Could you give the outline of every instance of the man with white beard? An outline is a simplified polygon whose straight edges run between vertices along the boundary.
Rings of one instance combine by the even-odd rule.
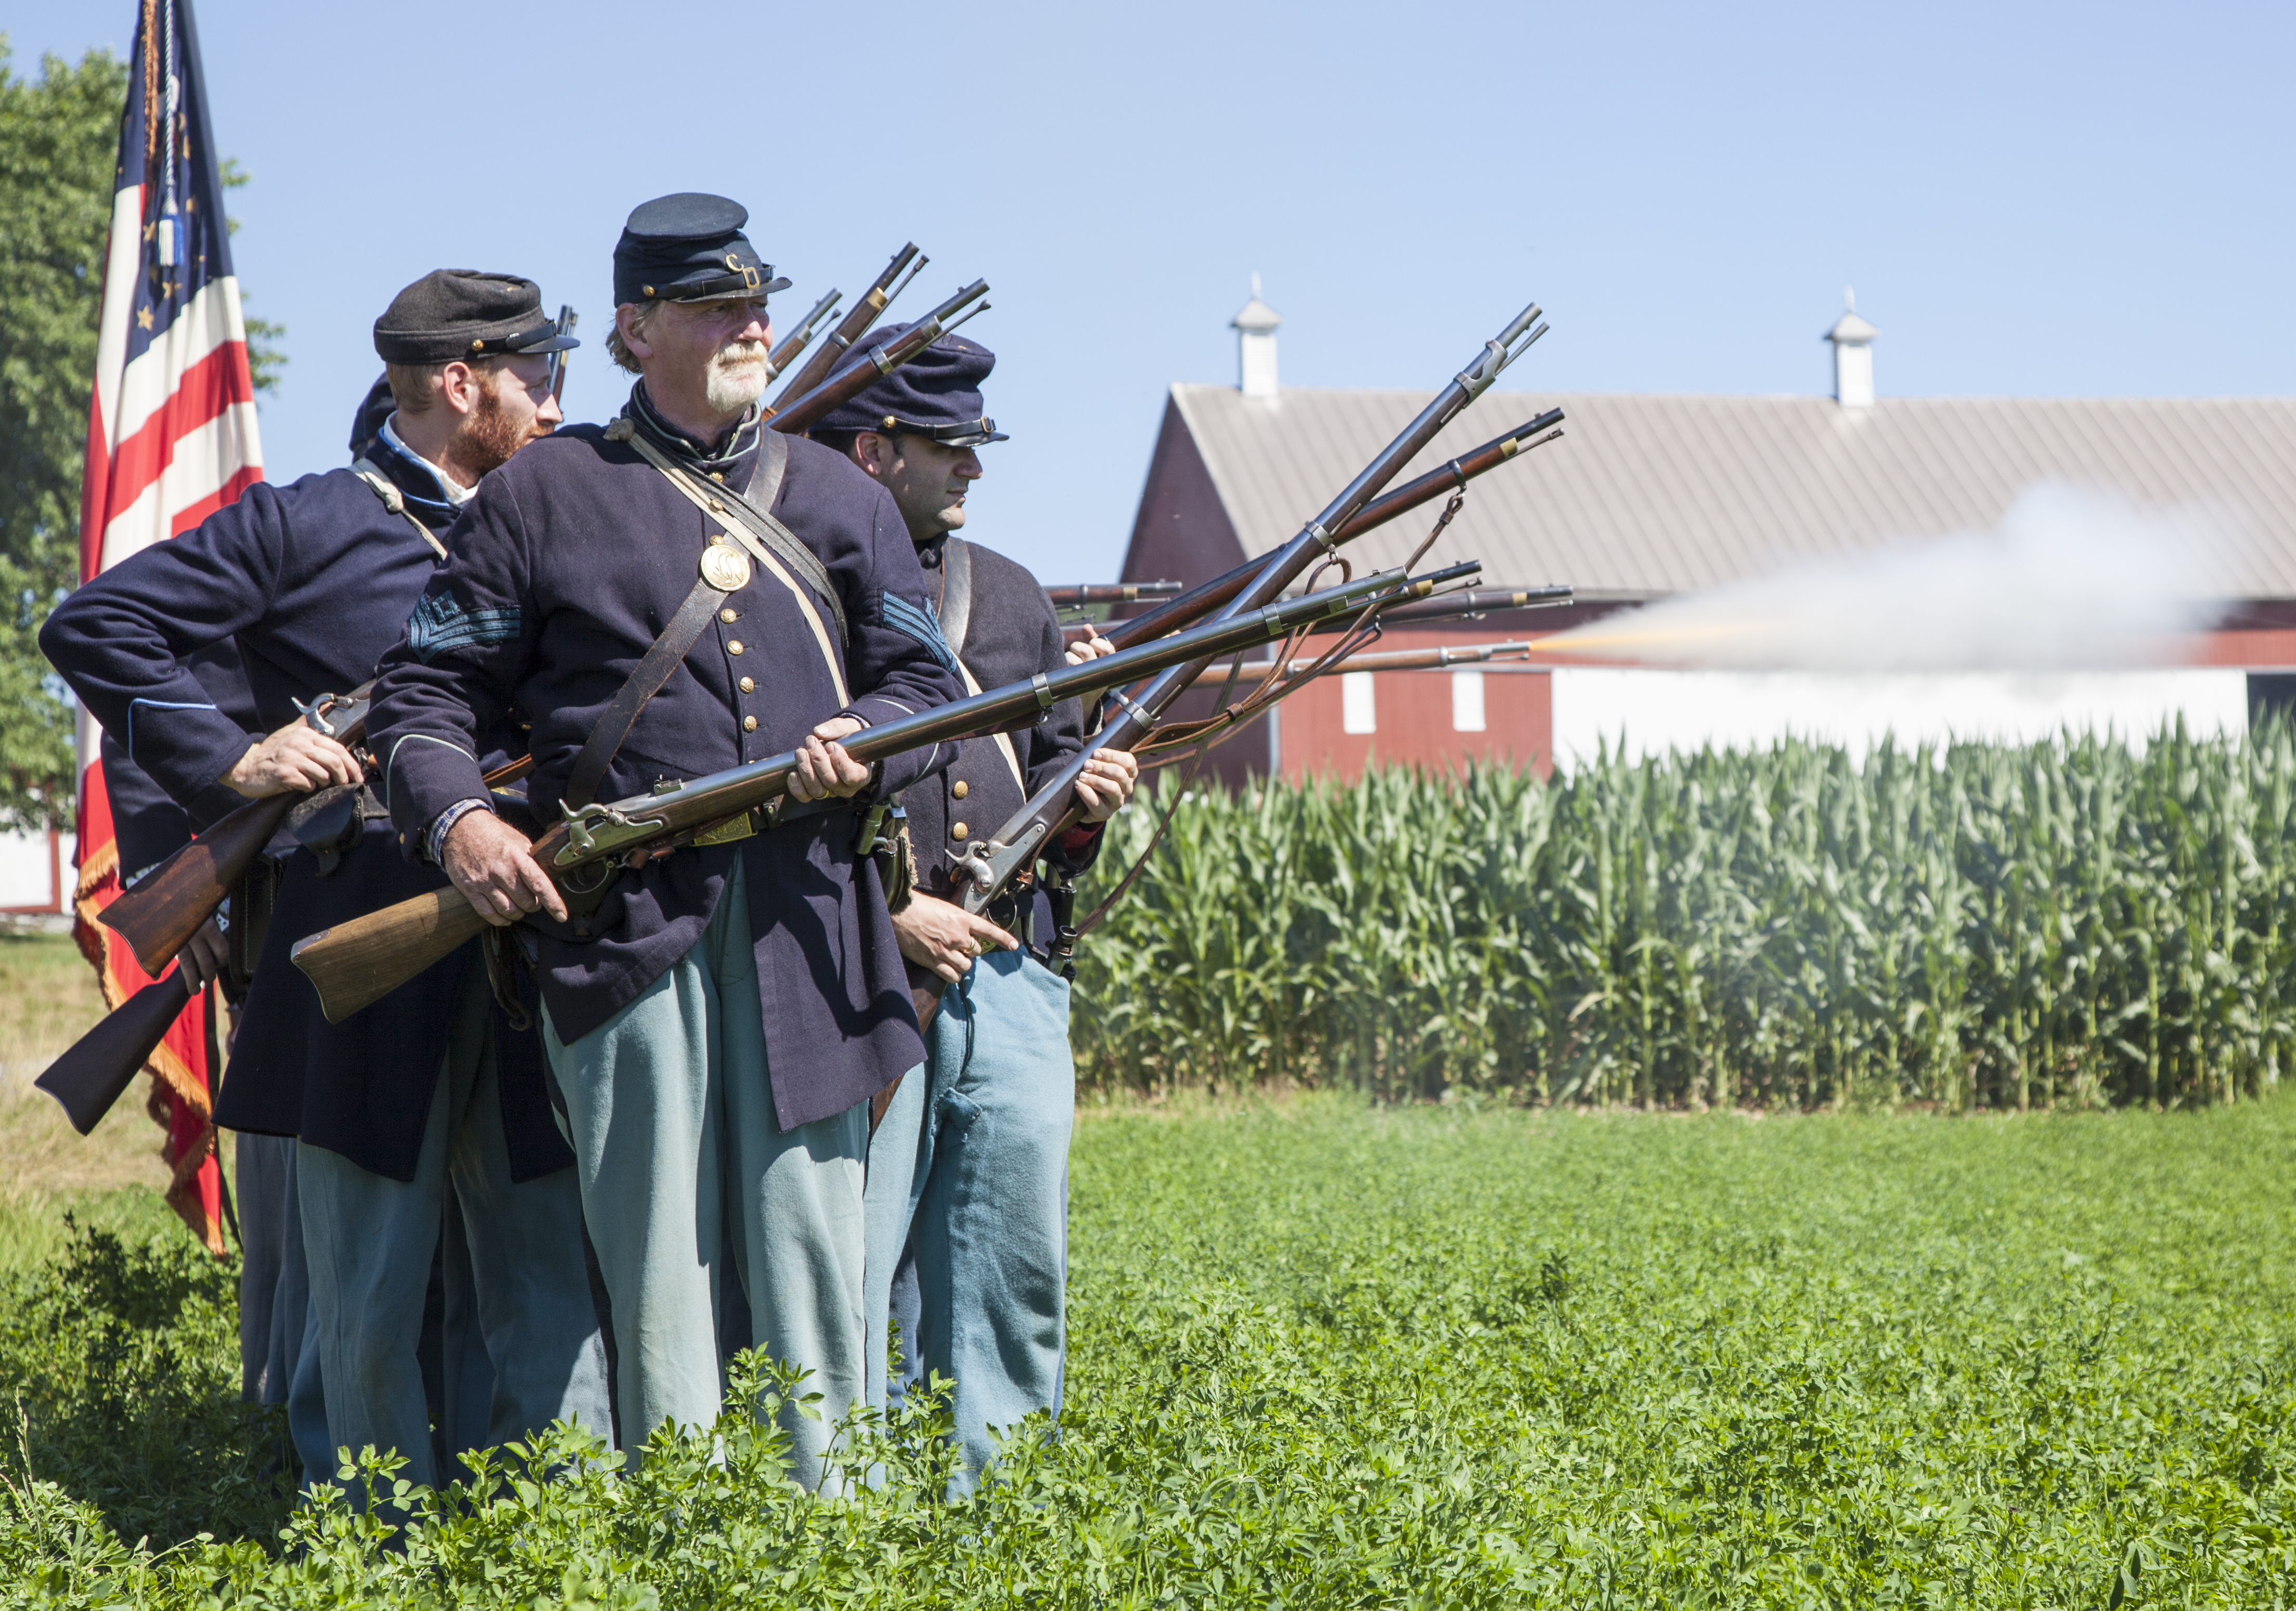
[[[746,212],[723,197],[662,197],[635,210],[615,250],[616,322],[608,351],[641,379],[611,425],[563,429],[488,478],[447,540],[451,553],[382,669],[369,727],[408,854],[430,856],[492,923],[523,923],[588,1225],[611,1305],[621,1433],[633,1450],[663,1421],[707,1427],[721,1408],[718,1311],[745,1296],[757,1345],[811,1371],[823,1419],[783,1409],[797,1480],[816,1487],[834,1466],[828,1433],[864,1388],[863,1182],[869,1099],[922,1061],[922,1048],[878,871],[858,844],[869,808],[954,758],[954,746],[863,766],[836,742],[863,727],[947,701],[962,691],[901,515],[887,492],[832,449],[763,428],[757,407],[772,335],[764,299],[783,286],[742,233]],[[496,817],[479,768],[480,736],[513,710],[531,721],[529,805],[543,821],[792,749],[801,754],[790,799],[616,876],[602,899],[570,912],[521,834]]]

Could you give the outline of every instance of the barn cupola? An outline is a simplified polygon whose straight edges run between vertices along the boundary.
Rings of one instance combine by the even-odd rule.
[[[1824,337],[1833,344],[1834,357],[1834,397],[1842,408],[1869,408],[1874,404],[1875,397],[1871,345],[1879,331],[1855,311],[1854,290],[1845,290],[1845,313]]]
[[[1278,392],[1276,331],[1282,322],[1278,315],[1260,299],[1260,276],[1256,273],[1251,275],[1251,298],[1231,321],[1231,327],[1238,332],[1239,388],[1244,397],[1274,398]]]

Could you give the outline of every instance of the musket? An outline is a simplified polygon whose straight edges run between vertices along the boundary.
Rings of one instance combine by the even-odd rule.
[[[1422,625],[1431,622],[1477,618],[1492,612],[1568,606],[1575,600],[1574,589],[1567,584],[1513,589],[1470,589],[1422,602],[1398,606],[1382,611],[1379,617],[1382,627]],[[1105,623],[1085,623],[1062,626],[1064,642],[1071,644],[1104,631]],[[1353,629],[1357,617],[1339,617],[1319,624],[1311,630],[1313,635],[1327,635]]]
[[[776,410],[819,385],[846,356],[853,342],[861,337],[931,259],[921,255],[914,242],[906,244],[847,315],[802,371],[788,383],[776,404]]]
[[[1291,541],[1265,560],[1211,617],[1215,624],[1237,615],[1265,609],[1335,544],[1332,534],[1347,528],[1413,457],[1496,381],[1502,372],[1546,331],[1535,303],[1512,320],[1334,499]],[[1044,846],[1082,815],[1074,786],[1099,748],[1134,749],[1214,657],[1205,655],[1161,672],[1141,693],[1120,700],[1120,712],[996,832],[975,843],[950,871],[965,909],[978,915],[1013,878],[1033,866]],[[1106,664],[1121,654],[1086,664]]]
[[[767,422],[777,431],[799,435],[838,407],[914,357],[934,341],[988,308],[980,299],[989,290],[985,281],[977,281],[954,295],[898,336],[871,348],[862,356],[771,414]]]
[[[291,791],[255,799],[232,811],[142,877],[105,908],[98,920],[127,941],[144,971],[155,978],[220,905],[294,810],[353,786],[337,785],[316,793]],[[372,681],[347,695],[322,694],[300,708],[302,723],[352,748],[364,742]]]
[[[553,400],[562,400],[567,369],[567,350],[562,348],[550,354],[548,376]],[[570,304],[562,306],[554,325],[555,333],[561,336],[570,334],[578,323],[578,315]]]
[[[1560,438],[1563,410],[1551,409],[1508,432],[1373,500],[1331,536],[1334,546],[1348,543],[1514,458],[1519,454]],[[1245,562],[1144,614],[1108,626],[1104,634],[1119,649],[1128,648],[1192,621],[1233,599],[1267,561],[1263,560]]]
[[[1441,668],[1527,656],[1531,647],[1528,642],[1507,642],[1499,643],[1459,647],[1449,646],[1355,654],[1341,660],[1332,670],[1375,672]],[[1297,654],[1279,663],[1274,660],[1247,662],[1234,668],[1234,675],[1239,683],[1259,684],[1272,676],[1289,682],[1307,674],[1314,658]],[[1230,673],[1226,666],[1212,666],[1197,678],[1195,686],[1216,685]]]
[[[1226,617],[1128,651],[1051,672],[863,730],[842,742],[849,756],[865,765],[941,742],[1033,725],[1063,699],[1092,696],[1199,656],[1217,656],[1276,641],[1332,612],[1351,610],[1375,595],[1419,599],[1478,571],[1471,562],[1414,579],[1389,571],[1265,608],[1231,610]],[[534,857],[578,912],[596,909],[619,867],[632,867],[725,830],[778,822],[799,756],[790,752],[610,804],[561,808],[562,818],[533,843]],[[329,1021],[338,1022],[386,994],[483,930],[488,922],[459,892],[448,887],[301,938],[292,948],[293,961],[311,978]]]
[[[188,985],[180,968],[140,989],[63,1052],[33,1082],[37,1087],[56,1098],[78,1134],[88,1135],[143,1068],[189,1001]]]
[[[1097,604],[1133,602],[1144,598],[1165,598],[1179,593],[1184,585],[1177,581],[1156,581],[1128,584],[1050,585],[1042,589],[1055,608],[1072,608]]]
[[[832,288],[769,355],[768,366],[772,374],[782,373],[790,363],[809,345],[819,325],[841,299],[841,292]]]

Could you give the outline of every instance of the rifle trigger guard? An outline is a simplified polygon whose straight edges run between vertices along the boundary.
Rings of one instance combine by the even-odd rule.
[[[554,859],[558,866],[570,866],[603,853],[611,853],[623,845],[662,832],[667,824],[660,819],[633,819],[618,808],[593,802],[575,810],[562,800],[560,807],[569,839]]]

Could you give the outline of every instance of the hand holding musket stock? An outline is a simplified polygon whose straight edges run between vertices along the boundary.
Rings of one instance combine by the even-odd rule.
[[[1258,566],[1212,617],[1214,625],[1265,608],[1335,546],[1332,533],[1346,530],[1405,465],[1493,383],[1508,364],[1546,331],[1533,304],[1509,323],[1339,495],[1296,536]],[[965,908],[978,915],[1019,874],[1033,866],[1046,844],[1081,817],[1075,783],[1100,748],[1136,750],[1171,704],[1218,657],[1205,654],[1174,665],[1137,697],[1122,700],[1120,712],[1018,814],[985,839],[953,870]],[[1435,472],[1438,491],[1455,473],[1447,468]],[[1176,615],[1189,598],[1185,595],[1161,609]],[[1511,447],[1492,462],[1513,455]]]
[[[844,742],[845,753],[864,765],[950,740],[1024,727],[1064,699],[1095,695],[1193,658],[1220,656],[1278,640],[1332,613],[1358,611],[1367,601],[1424,599],[1442,585],[1472,578],[1479,568],[1466,563],[1414,580],[1390,571],[1265,608],[1234,609],[1225,618],[1128,651],[1052,672],[862,731]],[[615,803],[562,811],[566,818],[533,843],[533,859],[545,870],[574,912],[595,910],[619,866],[634,867],[750,815],[769,829],[778,819],[800,757],[791,752]],[[293,961],[313,981],[329,1021],[337,1022],[380,998],[480,932],[488,921],[457,890],[430,894],[303,938],[293,946]]]

